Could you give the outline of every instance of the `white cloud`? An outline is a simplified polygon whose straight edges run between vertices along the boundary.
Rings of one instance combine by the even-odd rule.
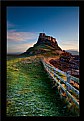
[[[32,40],[37,38],[37,34],[30,32],[18,32],[14,30],[11,30],[7,32],[7,40],[10,41],[18,42],[21,41]]]
[[[69,41],[57,41],[59,42],[59,46],[64,50],[73,49],[79,51],[79,41],[75,40],[69,40],[71,41],[67,40]]]
[[[24,52],[30,47],[31,47],[36,43],[38,35],[37,36],[37,31],[36,33],[32,32],[25,32],[19,31],[18,33],[15,29],[11,29],[7,31],[7,53],[18,52]],[[12,25],[8,23],[8,26],[12,26]]]
[[[12,44],[10,47],[8,43],[7,52],[7,53],[20,52],[25,52],[28,48],[33,46],[35,43],[29,43],[31,44],[27,43],[26,44],[22,44],[16,45],[18,44]]]
[[[79,47],[78,43],[64,43],[66,44],[62,44],[60,45],[63,50],[74,49],[74,50],[78,50],[79,52]]]

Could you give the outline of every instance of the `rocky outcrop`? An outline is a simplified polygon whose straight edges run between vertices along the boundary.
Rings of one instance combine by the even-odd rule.
[[[69,74],[78,78],[79,78],[79,60],[80,60],[79,56],[74,56],[73,54],[73,56],[68,53],[64,52],[62,55],[61,53],[62,57],[61,55],[59,59],[52,59],[48,62],[57,68],[65,72],[69,73]]]
[[[38,39],[37,43],[35,44],[34,45],[34,46],[29,48],[24,54],[26,55],[30,55],[41,54],[53,51],[54,53],[56,50],[61,51],[63,50],[59,47],[57,42],[56,39],[50,36],[48,36],[44,33],[40,33]]]
[[[62,50],[58,45],[56,39],[51,36],[46,36],[46,34],[44,33],[40,33],[39,36],[38,40],[36,44],[36,45],[45,44],[50,46],[56,49],[57,50]]]

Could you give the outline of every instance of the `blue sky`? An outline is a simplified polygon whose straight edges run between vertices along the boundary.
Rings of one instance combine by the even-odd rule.
[[[73,7],[68,6],[62,7],[52,7],[46,6],[48,7],[7,7],[7,53],[23,52],[27,50],[30,47],[37,42],[39,34],[39,33],[44,31],[46,34],[52,36],[56,38],[59,46],[64,50],[71,49],[78,50],[79,52],[79,7]]]

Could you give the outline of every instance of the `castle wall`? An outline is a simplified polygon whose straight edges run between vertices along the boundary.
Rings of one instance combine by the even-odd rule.
[[[56,40],[55,38],[51,38],[51,42],[52,40],[55,44]]]
[[[48,40],[49,40],[55,43],[56,41],[56,39],[50,36],[46,36],[45,33],[40,33],[39,36],[39,38],[42,38],[42,41],[47,39]]]
[[[41,33],[40,32],[39,37],[45,37],[46,36],[45,33]]]
[[[51,37],[49,36],[45,36],[45,39],[51,40]]]

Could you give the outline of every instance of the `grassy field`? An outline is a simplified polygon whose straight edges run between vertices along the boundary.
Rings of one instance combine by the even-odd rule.
[[[71,114],[70,111],[68,111],[65,105],[60,98],[58,93],[57,89],[52,89],[52,81],[48,76],[43,67],[42,63],[41,63],[39,58],[37,58],[34,56],[30,57],[24,58],[11,58],[13,57],[8,58],[7,63],[7,95],[6,100],[7,98],[6,109],[6,115],[9,116],[74,116],[74,114]]]

